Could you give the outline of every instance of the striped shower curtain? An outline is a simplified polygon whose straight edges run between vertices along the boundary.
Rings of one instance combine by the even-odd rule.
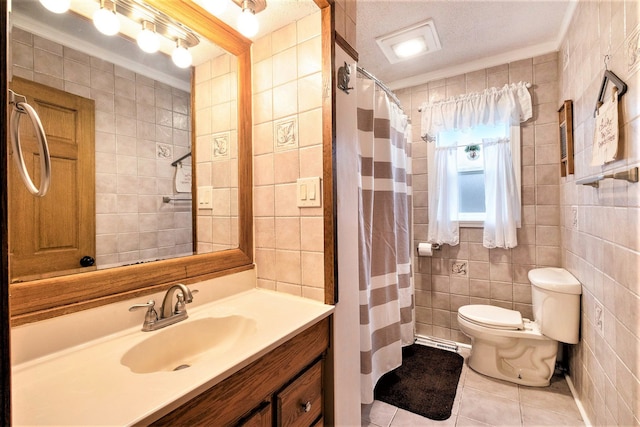
[[[411,264],[411,163],[409,138],[412,133],[407,118],[402,112],[371,80],[359,78],[357,86],[358,105],[357,118],[359,154],[359,278],[360,322],[361,396],[362,403],[371,403],[376,382],[384,374],[400,366],[402,362],[402,347],[414,343],[414,297]]]

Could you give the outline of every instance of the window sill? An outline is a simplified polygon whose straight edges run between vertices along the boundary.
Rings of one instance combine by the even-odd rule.
[[[483,228],[484,224],[484,221],[463,220],[459,221],[459,227],[472,228]]]

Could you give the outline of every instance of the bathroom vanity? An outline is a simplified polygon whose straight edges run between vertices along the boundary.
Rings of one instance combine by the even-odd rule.
[[[193,426],[229,425],[235,423],[248,426],[295,425],[322,425],[323,402],[322,393],[323,355],[328,348],[329,326],[328,319],[324,319],[267,354],[255,362],[156,421],[151,425],[162,426],[171,426],[181,424]]]
[[[324,359],[329,343],[329,318],[335,308],[315,301],[251,287],[251,271],[239,274],[244,287],[227,277],[213,280],[227,282],[233,290],[221,295],[220,286],[193,284],[189,288],[200,291],[188,307],[189,318],[156,331],[142,332],[142,312],[129,312],[127,308],[138,300],[130,300],[19,327],[12,329],[12,341],[20,352],[14,354],[13,379],[13,421],[15,425],[233,425],[322,425]],[[157,300],[162,294],[150,296]]]

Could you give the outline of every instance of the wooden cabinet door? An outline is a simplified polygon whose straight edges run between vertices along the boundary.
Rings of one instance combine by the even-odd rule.
[[[37,83],[15,77],[10,87],[16,93],[24,96],[40,117],[48,142],[51,160],[51,184],[45,197],[35,197],[29,193],[23,183],[13,159],[9,160],[9,228],[10,272],[12,281],[23,280],[60,275],[72,270],[81,268],[80,259],[85,256],[95,257],[95,130],[94,101],[74,95]],[[28,116],[23,115],[20,120],[20,138],[25,163],[34,183],[39,183],[40,164],[38,145],[33,126]]]

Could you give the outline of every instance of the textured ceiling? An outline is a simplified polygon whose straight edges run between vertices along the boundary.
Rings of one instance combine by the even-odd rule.
[[[456,0],[357,0],[357,48],[360,65],[393,88],[406,87],[449,75],[466,72],[558,50],[560,38],[573,9],[569,0],[539,1],[535,0],[487,1]],[[375,38],[404,28],[428,19],[433,18],[443,49],[415,59],[391,65],[375,42]]]

